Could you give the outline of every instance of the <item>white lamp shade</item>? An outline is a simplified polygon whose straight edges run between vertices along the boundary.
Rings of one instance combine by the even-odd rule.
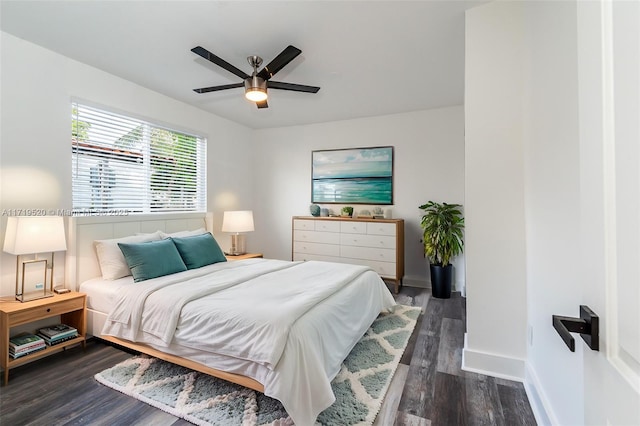
[[[225,211],[223,217],[222,232],[232,232],[234,233],[255,231],[254,230],[253,214],[252,211]]]
[[[66,251],[66,243],[63,217],[9,217],[7,221],[7,227],[5,237],[3,251],[15,255],[31,254],[49,252],[62,251]]]

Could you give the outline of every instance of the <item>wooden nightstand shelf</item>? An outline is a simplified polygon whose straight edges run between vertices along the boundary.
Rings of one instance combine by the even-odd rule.
[[[9,370],[32,360],[42,358],[67,347],[79,343],[85,344],[86,322],[86,297],[85,293],[72,292],[64,294],[57,294],[52,297],[22,303],[18,301],[0,302],[0,355],[1,365],[4,371],[4,385],[8,383]],[[61,318],[61,322],[77,329],[79,336],[54,346],[49,346],[45,349],[17,359],[10,358],[9,353],[10,328],[59,315]]]
[[[244,254],[235,256],[231,255],[225,255],[226,259],[229,261],[241,260],[253,258],[262,258],[264,254],[260,253],[246,253]]]

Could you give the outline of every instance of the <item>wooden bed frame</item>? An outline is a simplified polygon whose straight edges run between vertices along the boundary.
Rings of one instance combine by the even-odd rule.
[[[165,353],[145,345],[131,342],[111,336],[99,336],[100,339],[155,357],[196,371],[197,371],[249,388],[253,389],[262,393],[264,392],[264,386],[257,381],[249,377],[227,372],[209,367],[200,363],[183,358],[178,356]]]
[[[95,254],[94,240],[118,238],[133,235],[137,233],[150,233],[160,230],[166,233],[204,228],[213,233],[213,213],[189,214],[156,215],[142,216],[103,216],[75,217],[69,218],[68,235],[69,247],[67,251],[65,268],[66,282],[68,287],[77,291],[80,283],[92,278],[98,277],[102,274]],[[97,312],[87,309],[89,333],[95,337],[132,350],[142,353],[200,372],[259,391],[264,393],[264,385],[252,378],[212,368],[198,362],[174,355],[165,353],[146,345],[99,334],[104,322],[97,318]]]

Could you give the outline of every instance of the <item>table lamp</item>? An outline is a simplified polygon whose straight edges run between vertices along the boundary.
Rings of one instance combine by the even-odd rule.
[[[227,232],[234,233],[231,237],[231,250],[226,254],[235,256],[247,253],[245,247],[245,236],[239,233],[254,231],[254,224],[252,211],[225,211],[224,213],[222,227],[222,232]]]
[[[8,217],[3,252],[16,255],[16,288],[15,293],[16,299],[22,302],[47,297],[53,296],[54,256],[53,252],[66,250],[66,243],[63,217]],[[38,254],[51,252],[50,265],[48,258],[40,259]],[[25,281],[29,281],[29,285],[34,284],[34,289],[25,291]],[[34,259],[21,261],[22,255],[34,255]],[[48,270],[49,272],[49,289],[46,284]]]

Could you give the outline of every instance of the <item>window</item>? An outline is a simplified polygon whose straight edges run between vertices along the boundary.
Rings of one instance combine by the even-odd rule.
[[[206,212],[206,138],[170,129],[148,122],[73,102],[71,107],[72,117],[72,192],[74,214],[90,213],[94,214],[107,213],[115,211],[128,213]]]

